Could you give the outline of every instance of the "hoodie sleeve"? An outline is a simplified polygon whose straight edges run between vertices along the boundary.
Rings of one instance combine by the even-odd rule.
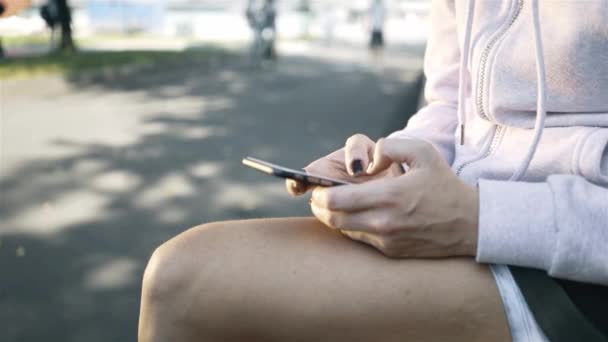
[[[459,62],[460,56],[454,6],[454,1],[444,0],[434,0],[432,4],[430,26],[431,30],[425,53],[424,66],[424,72],[426,77],[425,94],[426,105],[410,118],[406,127],[391,134],[388,138],[410,138],[423,140],[432,144],[451,166],[454,158],[455,133],[458,125],[457,110]]]
[[[590,182],[581,176],[567,175],[555,175],[549,177],[545,183],[534,183],[481,180],[479,184],[480,203],[479,234],[477,257],[478,262],[515,265],[546,270],[551,276],[584,282],[608,285],[608,188]]]

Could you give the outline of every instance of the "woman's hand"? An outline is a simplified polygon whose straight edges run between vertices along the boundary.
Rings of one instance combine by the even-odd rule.
[[[478,195],[476,189],[464,183],[455,175],[447,164],[430,144],[417,140],[380,140],[374,147],[372,166],[366,171],[372,176],[380,173],[395,162],[406,163],[409,167],[408,172],[395,178],[387,178],[372,180],[364,183],[327,188],[318,187],[313,190],[311,207],[315,216],[329,227],[336,229],[353,239],[372,245],[386,255],[392,257],[438,257],[476,254],[478,217]]]
[[[345,147],[334,152],[313,162],[303,169],[310,173],[345,181],[349,183],[361,183],[376,179],[399,176],[402,172],[400,167],[397,163],[371,176],[366,172],[374,152],[375,144],[371,139],[364,135],[360,134],[356,134],[347,139]],[[288,192],[295,196],[302,195],[313,188],[302,183],[292,180],[286,180],[286,187]]]

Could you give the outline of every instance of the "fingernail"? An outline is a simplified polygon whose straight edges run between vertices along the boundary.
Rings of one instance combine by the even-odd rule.
[[[360,174],[363,170],[362,163],[360,159],[355,159],[351,164],[351,168],[354,174],[356,175]]]
[[[3,4],[0,4],[0,14],[4,13],[5,7]]]

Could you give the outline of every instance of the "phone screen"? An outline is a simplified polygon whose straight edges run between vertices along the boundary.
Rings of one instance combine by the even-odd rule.
[[[247,157],[242,160],[243,165],[250,167],[264,173],[276,176],[278,177],[291,179],[299,181],[307,185],[315,185],[329,187],[349,184],[349,183],[339,180],[323,176],[311,174],[305,171],[292,169],[288,168],[265,161],[250,157]]]

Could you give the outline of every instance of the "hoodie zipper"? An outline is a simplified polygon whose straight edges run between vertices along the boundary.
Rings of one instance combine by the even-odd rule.
[[[504,35],[512,26],[516,20],[519,16],[523,7],[523,0],[518,0],[518,5],[515,11],[507,25],[489,42],[483,51],[480,60],[480,70],[478,78],[477,87],[476,105],[478,112],[484,119],[489,120],[489,118],[485,111],[484,104],[483,106],[484,90],[485,74],[488,60],[489,56],[491,50],[495,45]]]
[[[464,168],[475,162],[479,161],[486,158],[492,154],[497,147],[501,139],[502,135],[504,131],[504,127],[499,125],[495,125],[495,128],[490,146],[483,155],[478,158],[462,163],[456,170],[455,173],[458,176],[460,176]]]
[[[489,118],[485,111],[483,104],[485,75],[489,56],[491,50],[496,44],[512,26],[520,14],[523,7],[523,0],[517,0],[518,4],[514,14],[513,14],[508,23],[485,47],[480,58],[480,68],[477,85],[477,89],[475,101],[477,111],[482,118],[489,120]],[[503,126],[499,125],[496,125],[490,146],[484,154],[478,158],[462,163],[456,170],[456,175],[460,175],[462,173],[463,169],[473,163],[486,158],[493,153],[497,147],[503,132]]]

